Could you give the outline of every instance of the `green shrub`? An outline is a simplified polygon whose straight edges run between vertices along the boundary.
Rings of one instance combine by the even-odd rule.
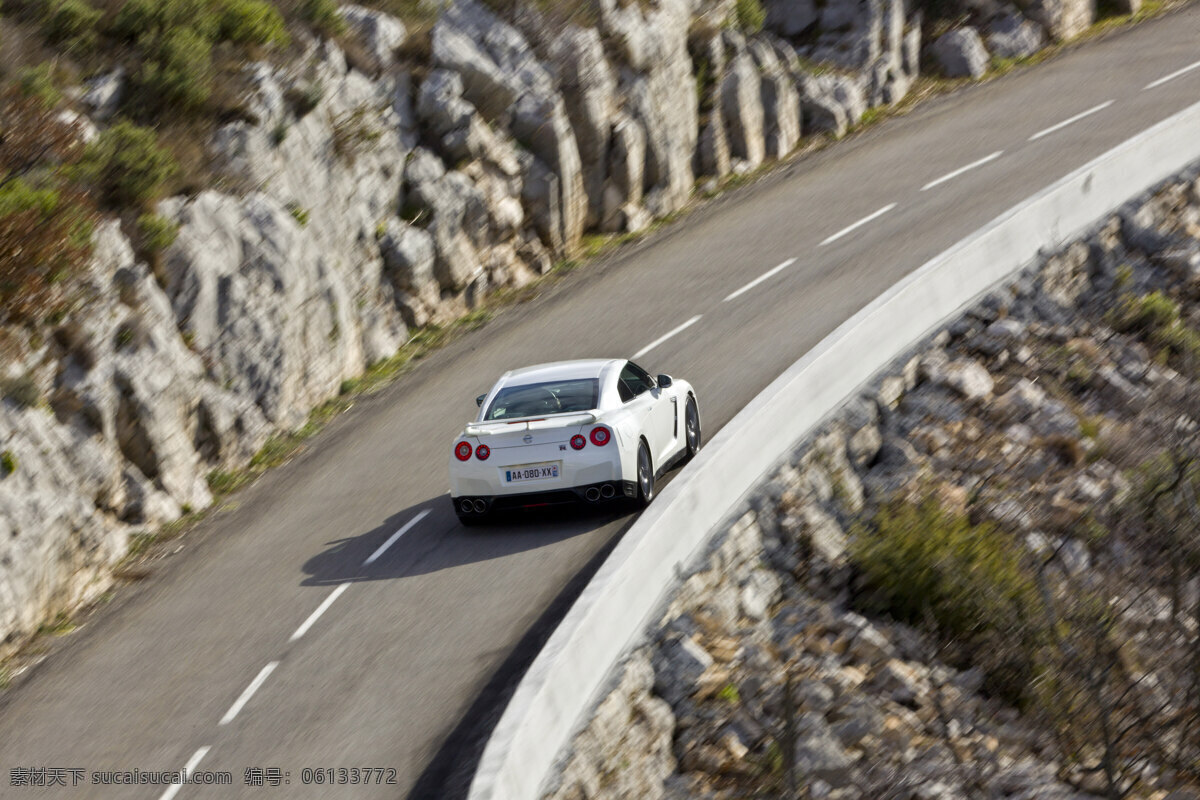
[[[152,48],[154,42],[179,29],[190,28],[201,38],[210,42],[216,40],[220,27],[220,20],[215,12],[211,0],[126,0],[109,28],[111,34],[145,49]]]
[[[306,226],[309,220],[309,211],[293,201],[287,204],[288,210],[300,226]]]
[[[1200,368],[1200,333],[1187,326],[1181,317],[1179,304],[1158,290],[1139,297],[1125,295],[1117,308],[1111,315],[1113,326],[1121,332],[1138,334],[1144,337],[1152,344],[1166,352],[1167,358],[1193,374]]]
[[[759,0],[736,0],[734,14],[736,26],[741,30],[748,33],[756,33],[762,30],[766,18],[766,14]]]
[[[14,453],[10,450],[4,450],[0,455],[0,478],[6,477],[14,473],[17,468],[17,461]]]
[[[146,213],[138,217],[137,224],[140,243],[143,249],[154,252],[158,252],[166,249],[175,241],[178,233],[178,226],[170,220],[160,215],[153,213]]]
[[[225,0],[221,7],[220,14],[219,32],[222,39],[238,43],[249,44],[272,45],[285,47],[291,42],[284,21],[275,7],[269,3],[261,0]]]
[[[70,49],[89,49],[95,44],[98,27],[103,13],[84,0],[45,0],[42,11],[41,24],[42,31],[47,40],[53,43],[66,45]]]
[[[1034,609],[1037,596],[1032,578],[1022,564],[1020,549],[991,523],[973,525],[966,516],[946,511],[932,498],[917,504],[894,502],[879,511],[869,527],[859,527],[851,548],[852,560],[861,574],[867,591],[862,598],[871,611],[887,613],[902,621],[919,624],[931,618],[945,638],[969,638],[987,629],[1004,630]]]
[[[35,188],[21,178],[15,178],[0,185],[0,216],[7,216],[27,211],[34,211],[44,217],[52,217],[58,209],[61,197],[58,191],[50,188]]]
[[[59,90],[54,78],[52,65],[48,62],[44,62],[33,67],[24,68],[18,73],[17,84],[22,94],[36,99],[44,106],[48,108],[57,106],[62,101],[62,94]]]
[[[86,150],[81,165],[82,174],[93,183],[103,203],[113,207],[146,207],[158,199],[165,183],[176,172],[177,167],[170,153],[158,145],[156,134],[152,129],[138,126],[122,120],[101,134]]]
[[[301,0],[299,10],[302,18],[320,32],[330,36],[341,34],[345,31],[346,26],[344,20],[338,12],[338,5],[336,0]]]
[[[1124,332],[1135,331],[1152,332],[1177,322],[1180,317],[1179,305],[1161,292],[1155,291],[1138,298],[1131,295],[1124,296],[1117,311],[1116,322],[1118,329]]]
[[[52,109],[40,100],[22,93],[18,87],[9,87],[0,94],[0,115],[4,129],[0,141],[0,324],[32,321],[59,310],[67,297],[67,279],[85,267],[91,250],[91,234],[94,211],[87,197],[67,179],[81,153],[76,128],[57,119]]]
[[[155,43],[135,78],[137,89],[133,96],[137,102],[158,106],[175,107],[186,110],[197,109],[207,101],[211,93],[211,44],[202,34],[191,28],[173,28]]]
[[[917,504],[893,502],[879,511],[869,526],[858,526],[851,545],[851,560],[859,571],[862,590],[855,601],[866,612],[887,614],[900,621],[928,627],[948,645],[950,660],[979,666],[985,673],[985,690],[1014,704],[1030,701],[1029,687],[1040,671],[1039,654],[1044,634],[1042,607],[1032,572],[1024,563],[1020,546],[990,523],[973,525],[966,516],[946,511],[932,498]]]

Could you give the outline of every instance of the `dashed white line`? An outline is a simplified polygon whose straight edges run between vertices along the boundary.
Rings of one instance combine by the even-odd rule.
[[[928,183],[920,189],[925,191],[951,180],[973,169],[997,159],[1003,155],[1003,151],[996,151],[996,152],[944,175]]]
[[[185,776],[190,775],[199,763],[210,750],[210,746],[205,746],[198,749],[188,761],[183,768],[183,772]],[[179,783],[170,785],[160,797],[160,800],[172,800],[184,784]]]
[[[639,358],[655,348],[656,347],[694,324],[700,320],[703,315],[697,315],[655,340],[645,347],[633,354],[632,358]]]
[[[1155,88],[1163,84],[1189,72],[1200,68],[1200,60],[1183,68],[1152,82],[1144,87],[1143,91]]]
[[[894,209],[898,204],[892,203],[830,236],[821,242],[819,246],[825,246],[839,239],[855,230]]]
[[[1085,118],[1101,111],[1112,105],[1116,101],[1110,100],[1085,111],[1059,123],[1036,133],[1029,137],[1028,141],[1034,141],[1047,135],[1057,131]]]
[[[794,258],[790,258],[762,275],[754,280],[748,283],[724,298],[723,302],[729,301],[752,289],[792,265],[797,260]]]
[[[406,533],[430,513],[430,509],[425,509],[398,530],[373,553],[363,562],[363,566],[371,565],[374,562],[401,537]]]
[[[290,638],[290,641],[295,641],[304,636],[317,620],[350,585],[350,583],[343,583],[337,587],[297,629]]]
[[[221,719],[219,724],[225,725],[232,721],[278,665],[278,660],[267,664],[247,687]]]

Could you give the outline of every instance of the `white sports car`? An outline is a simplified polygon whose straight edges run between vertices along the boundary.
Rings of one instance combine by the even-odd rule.
[[[455,440],[449,460],[450,494],[456,513],[466,525],[481,521],[494,511],[580,501],[591,503],[628,497],[645,506],[653,498],[656,478],[674,465],[693,456],[701,445],[701,425],[695,392],[689,383],[660,374],[656,379],[630,360],[569,360],[505,372],[489,392],[475,399],[481,412]]]

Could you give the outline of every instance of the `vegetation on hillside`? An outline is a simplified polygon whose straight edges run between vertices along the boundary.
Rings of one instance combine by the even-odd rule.
[[[22,92],[19,87],[10,87],[0,95],[0,323],[24,322],[61,309],[68,298],[70,279],[83,267],[90,252],[90,236],[96,212],[84,188],[76,179],[76,168],[84,155],[76,126],[59,118],[43,98]]]

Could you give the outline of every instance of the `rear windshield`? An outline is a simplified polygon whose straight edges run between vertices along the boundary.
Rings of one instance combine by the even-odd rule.
[[[599,380],[592,378],[507,386],[498,393],[487,410],[484,420],[498,420],[563,413],[591,411],[597,407]]]

